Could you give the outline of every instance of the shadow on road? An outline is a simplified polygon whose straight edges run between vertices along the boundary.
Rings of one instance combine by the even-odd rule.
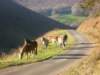
[[[84,56],[88,56],[85,54],[59,54],[61,55],[57,55],[57,56],[53,58],[53,60],[60,59],[79,59]]]
[[[61,55],[56,55],[59,56],[86,56],[86,54],[59,54]]]
[[[92,47],[74,47],[69,50],[86,50],[88,48],[94,48],[94,46],[90,46]]]
[[[91,48],[98,47],[97,44],[99,43],[77,43],[73,45],[75,46],[70,49],[71,50],[86,50],[86,48]],[[71,44],[66,44],[69,45]]]
[[[81,59],[81,57],[56,57],[58,58],[53,58],[53,60],[62,59]]]
[[[86,45],[92,45],[93,44],[93,45],[98,43],[79,43],[78,44],[79,45],[83,45],[81,44]],[[75,44],[76,46],[77,44],[77,43]]]
[[[82,51],[87,50],[87,49],[97,47],[96,44],[97,43],[76,43],[70,50],[75,50],[71,52],[69,51],[69,52],[64,54],[60,54],[53,58],[53,60],[60,59],[80,59],[85,56],[89,56],[86,54],[85,55],[83,51],[83,54]],[[80,53],[77,53],[78,50]],[[69,44],[68,43],[68,45],[69,45]]]

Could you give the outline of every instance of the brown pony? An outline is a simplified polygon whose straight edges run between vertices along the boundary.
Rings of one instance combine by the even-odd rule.
[[[24,46],[22,50],[21,49],[20,58],[22,59],[24,54],[26,54],[28,58],[28,54],[31,53],[33,54],[33,52],[36,56],[37,54],[37,49],[38,45],[37,41],[34,40],[32,41],[28,39],[27,38],[24,42]]]

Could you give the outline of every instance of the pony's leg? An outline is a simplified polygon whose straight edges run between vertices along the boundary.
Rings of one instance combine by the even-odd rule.
[[[37,55],[37,48],[35,48],[35,55]]]
[[[20,59],[22,59],[24,54],[24,53],[23,51],[20,55]]]
[[[66,45],[62,44],[62,48],[65,48],[65,46]]]
[[[46,46],[46,50],[47,49],[49,44],[47,42],[45,46]]]
[[[63,41],[63,43],[62,47],[65,48],[66,44],[66,41]]]
[[[48,43],[46,42],[44,42],[44,48],[47,49]]]
[[[63,44],[64,42],[64,48],[67,44],[67,40],[64,40]]]
[[[18,54],[19,59],[21,59],[21,54]]]
[[[31,53],[32,55],[34,52],[34,50],[32,50]]]
[[[27,61],[29,58],[29,53],[27,51],[26,56],[27,54]]]
[[[46,49],[46,44],[44,44],[43,48]]]
[[[55,42],[56,46],[58,46],[58,42],[57,41]]]
[[[34,54],[34,50],[32,50],[31,53],[32,57]]]
[[[62,43],[59,44],[60,48],[62,48]]]
[[[46,43],[45,47],[47,50],[48,45]]]
[[[59,44],[60,45],[58,41],[57,40],[56,44],[59,48]]]

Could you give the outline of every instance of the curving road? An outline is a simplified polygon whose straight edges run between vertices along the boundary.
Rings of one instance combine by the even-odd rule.
[[[62,54],[55,56],[52,58],[48,60],[41,62],[34,63],[20,66],[11,67],[4,69],[0,70],[0,75],[55,75],[60,71],[66,67],[66,68],[70,65],[74,63],[75,61],[79,60],[84,57],[87,56],[88,56],[88,52],[89,48],[92,48],[93,46],[93,44],[88,42],[88,41],[87,39],[83,37],[84,36],[80,34],[73,30],[68,30],[70,34],[71,34],[75,37],[76,41],[75,45],[71,48],[69,52],[65,52]]]

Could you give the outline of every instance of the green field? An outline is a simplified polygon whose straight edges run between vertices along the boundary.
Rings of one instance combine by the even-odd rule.
[[[85,16],[75,16],[71,14],[67,14],[69,15],[56,15],[50,16],[51,18],[61,23],[68,24],[80,24],[85,18]]]
[[[57,31],[52,31],[49,33],[46,34],[56,34],[54,33],[61,34],[67,34],[68,35],[68,39],[67,44],[65,48],[66,49],[63,49],[59,47],[55,44],[50,44],[48,48],[46,49],[42,46],[38,48],[38,55],[30,55],[28,60],[26,55],[25,57],[24,55],[24,58],[22,60],[18,58],[18,55],[9,55],[2,58],[0,58],[0,68],[4,68],[5,67],[18,65],[27,63],[31,63],[39,61],[42,61],[47,59],[58,54],[62,53],[66,50],[67,50],[72,47],[75,41],[72,35],[71,35],[66,31],[68,30],[55,30]]]

